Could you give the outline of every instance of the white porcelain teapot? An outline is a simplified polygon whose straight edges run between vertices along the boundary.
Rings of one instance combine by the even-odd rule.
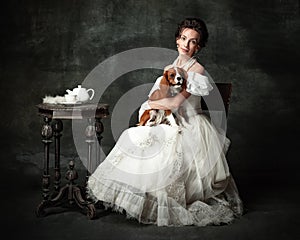
[[[68,89],[69,90],[66,90],[68,94],[77,96],[76,97],[76,100],[79,102],[85,102],[92,99],[94,96],[95,91],[92,88],[88,89],[84,88],[80,85],[77,86],[79,87],[74,88],[72,91]],[[88,93],[91,92],[91,95]]]

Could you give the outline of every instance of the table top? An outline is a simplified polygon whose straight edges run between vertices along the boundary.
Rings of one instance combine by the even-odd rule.
[[[104,103],[94,103],[72,104],[57,104],[41,103],[35,106],[38,108],[38,113],[40,116],[47,117],[54,119],[71,119],[96,118],[105,118],[109,116],[109,105]]]

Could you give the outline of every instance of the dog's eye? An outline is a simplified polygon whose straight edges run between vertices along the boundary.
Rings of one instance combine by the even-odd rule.
[[[174,78],[175,76],[175,74],[170,74],[170,77]]]

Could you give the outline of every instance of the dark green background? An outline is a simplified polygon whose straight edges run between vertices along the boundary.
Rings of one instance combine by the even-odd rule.
[[[295,0],[242,1],[238,0],[225,0],[219,1],[197,0],[176,1],[166,0],[135,1],[83,0],[20,1],[12,0],[1,3],[1,110],[1,151],[6,154],[1,163],[3,167],[15,168],[29,164],[41,167],[43,146],[40,140],[41,121],[37,114],[36,104],[40,103],[45,95],[64,94],[65,89],[72,88],[81,83],[92,69],[107,58],[125,50],[141,47],[159,47],[175,49],[174,33],[178,22],[189,15],[203,18],[207,23],[210,35],[207,46],[199,55],[200,61],[213,77],[216,82],[233,82],[233,89],[228,124],[228,135],[232,142],[232,147],[228,156],[229,163],[237,180],[252,184],[257,184],[263,181],[275,184],[282,182],[293,183],[299,167],[298,139],[299,129],[299,119],[295,117],[299,111],[299,44],[300,40],[299,1]],[[161,72],[156,69],[147,69],[129,73],[116,80],[103,97],[111,106],[111,112],[116,101],[127,91],[136,85],[154,80]],[[66,121],[62,152],[67,158],[75,154],[69,125]],[[104,120],[105,130],[103,141],[105,151],[109,150],[114,143],[110,129],[110,119]]]

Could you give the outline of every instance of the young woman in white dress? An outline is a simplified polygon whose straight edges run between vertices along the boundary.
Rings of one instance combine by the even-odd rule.
[[[200,226],[230,223],[234,219],[242,214],[243,208],[235,183],[230,173],[226,158],[226,154],[230,142],[223,132],[218,130],[201,111],[200,99],[202,95],[207,95],[212,88],[205,74],[204,67],[195,60],[194,56],[207,42],[208,34],[205,22],[197,18],[187,18],[180,23],[175,35],[178,52],[178,57],[167,69],[171,67],[180,67],[186,70],[188,74],[188,87],[176,96],[145,102],[139,112],[139,117],[146,108],[165,109],[171,109],[177,113],[178,126],[171,126],[164,124],[151,127],[145,126],[132,127],[124,131],[107,157],[90,176],[88,182],[88,189],[91,197],[116,211],[125,212],[128,217],[137,219],[140,223],[155,224],[159,226],[171,226],[194,225]],[[149,96],[159,87],[160,78],[158,78]]]

